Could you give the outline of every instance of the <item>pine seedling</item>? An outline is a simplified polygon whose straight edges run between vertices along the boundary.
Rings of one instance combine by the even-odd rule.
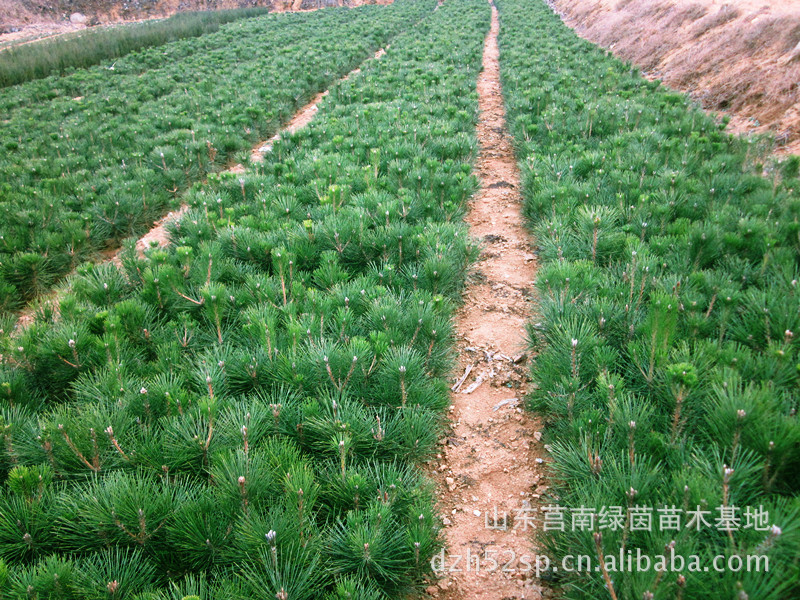
[[[257,562],[246,564],[241,575],[243,586],[248,596],[262,596],[266,594],[279,600],[289,600],[295,598],[299,600],[309,600],[316,598],[324,581],[324,571],[319,566],[319,549],[312,545],[303,546],[286,541],[286,537],[294,537],[292,533],[288,532],[280,537],[274,529],[263,534],[267,542],[267,548],[259,549]]]
[[[204,489],[186,497],[180,505],[176,507],[174,514],[165,526],[168,547],[175,553],[170,559],[182,569],[202,570],[210,569],[217,565],[228,563],[233,552],[232,547],[235,540],[234,527],[240,513],[236,506],[232,507],[227,498],[219,499],[212,489]]]
[[[384,590],[391,590],[399,584],[405,573],[409,564],[413,564],[413,556],[407,545],[403,528],[397,525],[386,506],[379,504],[375,504],[364,511],[349,511],[345,521],[338,521],[331,533],[329,551],[331,555],[330,563],[334,573],[345,575],[351,574],[363,581],[373,581]]]
[[[67,600],[75,597],[75,564],[72,560],[54,555],[50,555],[35,565],[32,570],[31,577],[26,588],[27,595],[35,594],[55,600]],[[23,577],[18,577],[17,585],[21,588]]]
[[[222,592],[214,583],[210,582],[208,577],[203,573],[197,575],[190,573],[178,581],[171,581],[167,593],[163,594],[164,600],[210,600],[216,596],[216,594]]]
[[[698,377],[694,366],[687,363],[680,363],[669,366],[667,370],[670,381],[670,389],[675,401],[671,422],[671,443],[675,444],[681,432],[683,424],[682,414],[684,409],[684,404],[691,391],[698,383]]]
[[[219,501],[231,506],[237,506],[243,515],[247,515],[252,506],[268,506],[274,504],[281,489],[279,475],[273,472],[272,461],[269,453],[259,449],[246,452],[242,449],[237,449],[214,458],[210,476],[217,486],[217,496]]]
[[[16,488],[22,488],[23,493],[9,492],[0,497],[0,559],[14,563],[23,561],[28,562],[46,554],[52,549],[53,543],[54,521],[57,510],[52,492],[44,487],[41,495],[35,492],[35,496],[25,495],[27,485],[20,482],[17,476]]]
[[[325,600],[385,600],[386,596],[375,585],[370,582],[361,581],[359,577],[355,576],[346,576],[337,579],[334,589],[325,596]]]
[[[638,368],[644,380],[648,386],[653,386],[657,373],[657,367],[660,367],[667,356],[671,341],[677,327],[679,306],[677,298],[660,294],[654,295],[649,315],[644,325],[644,334],[641,342],[635,342],[630,345],[631,352]]]
[[[577,224],[584,233],[591,233],[591,258],[593,263],[597,265],[598,251],[598,243],[600,240],[600,232],[609,229],[613,229],[617,220],[616,210],[603,206],[585,206],[578,209],[577,220]]]
[[[147,590],[155,583],[156,570],[152,563],[138,550],[132,550],[116,548],[95,553],[79,561],[75,579],[75,591],[85,600],[105,600],[123,598]]]
[[[222,324],[225,319],[230,306],[235,304],[235,298],[231,295],[226,287],[220,284],[216,284],[211,286],[207,286],[202,293],[202,297],[204,301],[204,306],[207,318],[212,322],[216,330],[217,340],[219,344],[223,344]]]
[[[434,452],[440,432],[440,420],[436,411],[416,405],[396,413],[387,424],[387,443],[383,445],[388,449],[392,458],[406,457],[413,462],[420,463],[430,457]]]
[[[195,475],[205,473],[210,465],[210,458],[216,451],[221,442],[216,434],[216,417],[217,405],[215,401],[207,397],[201,399],[198,404],[167,421],[163,423],[162,442],[161,446],[165,463],[171,472],[178,471],[187,471]]]
[[[13,410],[34,410],[40,407],[42,402],[42,398],[35,394],[28,376],[23,370],[11,368],[5,365],[0,365],[0,406]]]
[[[52,484],[53,476],[53,471],[49,466],[45,465],[26,466],[22,465],[18,465],[9,472],[6,484],[11,492],[26,499],[31,503],[41,499],[46,489]]]
[[[271,253],[273,261],[273,272],[277,272],[281,285],[282,302],[285,307],[288,300],[288,291],[291,286],[293,271],[293,262],[291,258],[288,254],[285,248],[280,247],[272,249]]]
[[[90,302],[97,306],[110,306],[122,299],[130,291],[122,273],[112,263],[105,263],[100,265],[82,267],[78,272],[78,276],[72,279],[72,287],[79,300]]]
[[[64,533],[64,543],[73,548],[82,550],[102,547],[111,544],[123,547],[145,548],[156,554],[165,548],[165,527],[171,518],[176,506],[190,497],[193,488],[184,484],[168,484],[148,475],[116,473],[86,486],[74,499],[75,505],[59,524]]]

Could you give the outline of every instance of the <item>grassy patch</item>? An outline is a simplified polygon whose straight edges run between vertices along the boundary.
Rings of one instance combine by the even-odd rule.
[[[90,29],[76,36],[70,36],[26,44],[0,52],[0,87],[5,87],[45,77],[52,74],[63,74],[71,70],[89,67],[124,56],[134,51],[163,45],[181,39],[199,36],[217,31],[221,25],[244,18],[252,18],[269,12],[268,8],[256,7],[232,10],[177,13],[167,19],[108,28]]]

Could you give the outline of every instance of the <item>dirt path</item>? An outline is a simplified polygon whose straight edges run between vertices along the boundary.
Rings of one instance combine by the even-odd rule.
[[[312,121],[318,110],[318,104],[330,93],[328,89],[314,96],[311,101],[298,111],[288,123],[277,133],[271,138],[265,142],[261,142],[253,147],[251,151],[251,160],[256,163],[262,162],[265,154],[271,152],[274,143],[285,133],[291,134],[306,126]],[[337,81],[337,83],[345,81],[361,72],[361,66],[359,66]],[[370,60],[378,60],[385,54],[390,45],[387,45],[376,52]],[[229,172],[242,173],[246,171],[244,165],[239,164],[229,168]]]
[[[481,190],[471,201],[467,218],[472,237],[482,240],[482,254],[464,296],[464,304],[456,316],[460,367],[451,397],[453,428],[436,463],[436,478],[441,488],[440,507],[445,515],[446,570],[452,567],[456,556],[461,556],[460,572],[446,572],[437,585],[427,588],[430,595],[451,600],[503,600],[540,599],[549,593],[523,564],[526,557],[533,564],[535,557],[533,522],[536,508],[546,490],[543,480],[544,449],[540,441],[540,424],[520,407],[529,387],[525,325],[534,312],[531,306],[536,263],[521,212],[520,178],[507,128],[499,76],[498,15],[493,5],[491,29],[485,43],[482,72],[478,80],[480,117],[477,132],[481,150],[475,170],[481,182]],[[500,566],[492,571],[491,551]],[[480,569],[475,573],[475,555],[480,557]],[[469,573],[465,564],[468,551],[471,557]],[[500,572],[508,561],[512,572]]]

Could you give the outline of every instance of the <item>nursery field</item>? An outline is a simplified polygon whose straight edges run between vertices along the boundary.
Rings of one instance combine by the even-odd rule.
[[[442,600],[570,598],[584,600],[781,600],[800,597],[800,196],[800,158],[765,166],[761,155],[680,95],[579,37],[541,0],[397,0],[389,5],[243,18],[206,33],[127,53],[116,60],[0,88],[0,600],[385,600],[435,596]],[[135,243],[168,209],[180,206],[162,245]],[[445,572],[435,564],[471,550],[485,569]],[[497,504],[518,509],[515,526],[499,528]],[[559,569],[570,555],[590,557],[589,568]],[[646,569],[614,562],[632,554],[650,558]],[[299,108],[314,118],[301,128],[286,127]],[[496,570],[508,550],[517,561]]]
[[[144,233],[187,186],[218,170],[259,141],[271,136],[303,104],[388,42],[391,37],[421,18],[424,3],[400,3],[389,6],[369,6],[302,14],[272,15],[240,21],[222,27],[218,32],[136,52],[114,62],[61,77],[53,76],[0,90],[0,116],[3,132],[0,160],[0,310],[9,311],[49,289],[76,266],[107,249],[117,247],[122,239]]]
[[[699,556],[705,567],[718,555],[735,565],[738,557],[766,555],[770,572],[623,572],[571,574],[562,581],[566,598],[619,598],[786,599],[800,596],[800,424],[798,417],[800,298],[798,159],[787,160],[773,181],[758,176],[746,142],[728,137],[720,126],[678,94],[638,76],[636,70],[575,36],[543,3],[501,0],[504,27],[500,37],[504,87],[522,172],[525,209],[538,245],[541,263],[537,278],[541,325],[530,330],[535,349],[533,408],[547,416],[559,505],[589,515],[586,525],[548,534],[544,539],[551,554],[618,555],[620,548],[655,555]],[[666,506],[684,519],[678,527],[660,527]],[[633,515],[650,515],[655,525],[647,529]],[[700,510],[708,526],[690,520]],[[613,507],[624,508],[614,527]]]
[[[277,142],[256,175],[211,177],[185,195],[190,211],[172,230],[172,247],[122,255],[123,270],[110,263],[80,267],[56,312],[42,310],[32,325],[7,343],[14,348],[2,367],[2,467],[5,483],[0,503],[1,593],[10,598],[378,598],[408,594],[430,571],[429,559],[440,544],[431,488],[415,465],[434,451],[448,402],[444,379],[449,367],[450,316],[471,251],[460,217],[476,183],[470,172],[475,149],[476,80],[490,11],[482,0],[456,0],[433,12],[435,2],[399,2],[368,21],[378,30],[397,30],[397,22],[428,13],[412,32],[398,35],[384,56],[332,90],[311,125]]]

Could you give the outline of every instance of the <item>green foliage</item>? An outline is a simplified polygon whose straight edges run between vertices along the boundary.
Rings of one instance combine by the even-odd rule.
[[[765,555],[770,561],[769,572],[614,572],[610,574],[617,598],[774,599],[800,595],[800,537],[796,534],[800,483],[800,423],[798,419],[800,296],[797,290],[800,250],[797,234],[798,196],[791,186],[798,161],[784,162],[784,185],[749,173],[747,144],[731,138],[683,96],[640,78],[634,69],[575,36],[542,1],[502,0],[501,65],[510,125],[522,165],[526,213],[537,236],[543,262],[538,279],[543,326],[529,330],[536,350],[532,404],[548,416],[558,503],[570,510],[581,507],[705,507],[716,520],[719,506],[737,507],[742,526],[729,535],[713,526],[698,530],[660,530],[657,512],[651,532],[633,531],[629,521],[618,529],[570,530],[548,533],[544,543],[557,559],[565,554],[616,555],[621,548],[654,557],[672,546],[679,556],[700,555],[706,567],[713,555]],[[610,591],[600,571],[565,574],[561,582],[567,598],[605,598]],[[769,521],[758,531],[743,518],[748,506],[767,510]]]
[[[397,33],[387,53],[332,89],[309,127],[283,136],[261,163],[242,176],[217,175],[184,194],[189,210],[171,229],[169,246],[125,253],[121,272],[110,266],[83,266],[72,276],[53,310],[43,311],[26,331],[4,340],[0,401],[0,466],[4,484],[0,504],[0,557],[8,566],[13,598],[24,598],[37,578],[62,568],[71,585],[63,597],[125,596],[139,600],[237,598],[389,598],[418,590],[430,573],[430,558],[441,548],[432,487],[418,463],[434,454],[449,396],[445,377],[451,364],[452,314],[473,249],[460,218],[476,185],[470,166],[475,154],[476,83],[490,11],[482,0],[452,0],[434,12],[434,1],[399,0],[389,7],[319,14],[290,16],[286,33],[315,35],[299,42],[310,54],[306,67],[281,74],[286,80],[303,72],[315,83],[325,55],[354,57]],[[259,56],[245,68],[265,69],[261,34],[244,28],[227,50],[245,47]],[[397,26],[419,19],[413,30],[400,34]]]
[[[426,8],[423,2],[403,2],[395,6],[371,6],[240,19],[210,33],[128,53],[110,65],[105,64],[0,89],[0,113],[4,121],[0,165],[0,309],[11,310],[51,289],[56,282],[81,264],[132,236],[144,234],[187,187],[222,169],[241,152],[274,134],[300,107],[421,17]],[[183,22],[194,29],[195,17],[182,17],[140,27],[166,28]],[[122,28],[87,36],[105,46],[106,35],[116,42],[119,31],[141,31]],[[94,52],[83,36],[73,41],[90,54]],[[221,12],[216,17],[197,17],[209,24],[225,18]],[[18,52],[34,52],[35,45],[21,47]],[[16,51],[1,52],[1,60]]]

